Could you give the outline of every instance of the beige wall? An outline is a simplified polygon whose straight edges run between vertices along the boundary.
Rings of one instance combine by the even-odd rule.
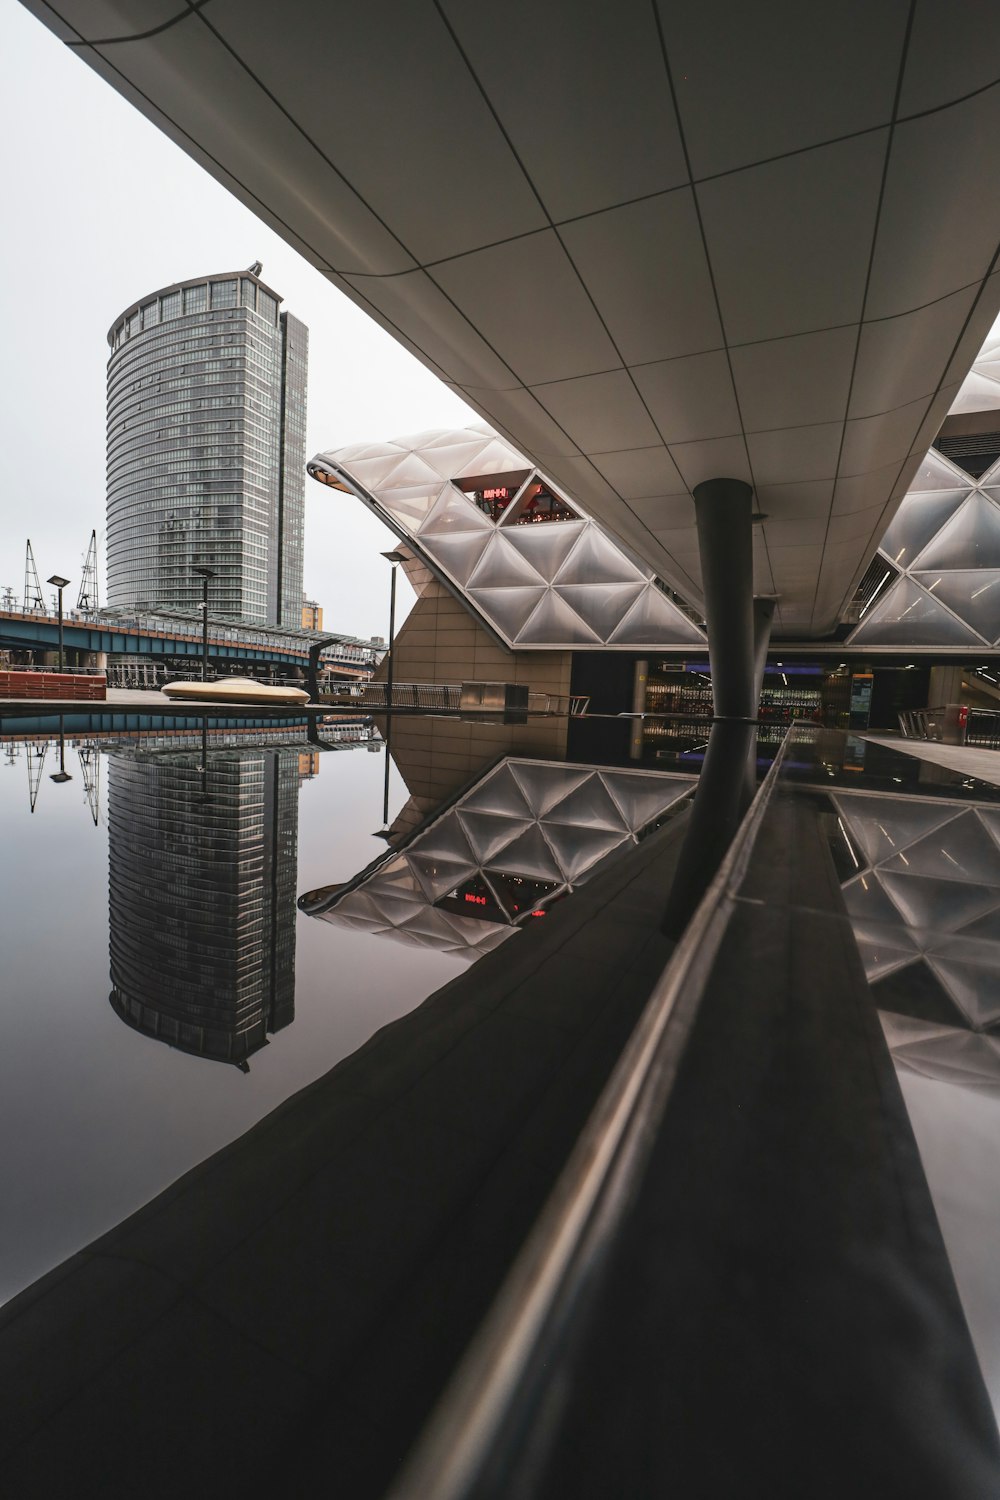
[[[463,606],[438,581],[429,580],[395,639],[393,675],[396,681],[446,684],[467,681],[509,682],[527,686],[533,691],[569,694],[570,686],[571,653],[553,651],[509,652],[498,645]],[[385,660],[374,674],[381,681],[387,676]]]

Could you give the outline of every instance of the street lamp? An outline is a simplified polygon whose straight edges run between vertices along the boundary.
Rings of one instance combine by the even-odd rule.
[[[409,555],[396,549],[381,553],[391,563],[390,605],[388,643],[386,689],[386,705],[387,709],[383,800],[383,826],[388,827],[389,784],[391,756],[392,701],[393,695],[393,678],[394,666],[393,655],[397,565],[406,561]]]
[[[193,571],[202,578],[203,588],[203,599],[202,603],[203,617],[202,648],[202,681],[207,683],[209,674],[208,610],[208,591],[209,581],[216,576],[215,571],[208,567],[195,565]]]
[[[71,581],[58,575],[53,575],[46,581],[58,589],[58,627],[59,649],[59,672],[64,671],[64,640],[63,617],[63,589]]]
[[[393,654],[397,565],[406,561],[409,555],[396,549],[380,554],[392,564],[391,571],[390,601],[386,687],[387,707],[392,708],[393,684]]]

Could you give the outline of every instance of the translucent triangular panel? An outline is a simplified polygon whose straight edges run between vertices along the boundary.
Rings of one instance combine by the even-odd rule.
[[[546,590],[544,584],[533,587],[499,588],[486,588],[466,587],[469,597],[508,640],[514,641],[524,626]]]
[[[905,936],[910,932],[900,914],[879,882],[872,874],[868,873],[861,877],[856,877],[843,887],[843,898],[856,935],[869,937],[882,936],[887,929],[891,929],[894,934],[892,941],[912,949],[916,944]]]
[[[593,775],[550,809],[545,823],[570,824],[583,827],[624,831],[627,826],[621,810],[597,775]]]
[[[489,541],[490,533],[486,530],[429,536],[424,534],[421,539],[428,554],[442,565],[460,585],[465,585],[478,563]]]
[[[411,533],[416,532],[440,498],[440,490],[428,491],[424,489],[416,488],[389,492],[379,496],[380,503]]]
[[[653,775],[604,772],[601,778],[620,809],[628,827],[634,832],[639,832],[678,800],[688,794],[697,783],[694,778],[657,777]]]
[[[413,849],[409,853],[408,858],[430,900],[435,901],[473,874],[477,868],[475,864],[433,856]]]
[[[613,850],[631,839],[625,830],[583,827],[574,825],[561,825],[546,821],[545,834],[566,874],[566,878],[572,883],[578,881],[583,874]]]
[[[525,458],[501,438],[494,435],[472,459],[465,461],[456,473],[456,477],[462,477],[518,471],[530,467]]]
[[[468,810],[463,806],[457,813],[479,864],[485,864],[520,835],[528,825],[523,821],[490,813]]]
[[[529,820],[535,808],[530,808],[520,784],[520,776],[515,780],[510,763],[499,767],[482,783],[471,791],[462,801],[463,809],[491,812],[505,816]]]
[[[942,804],[874,795],[842,797],[834,800],[849,833],[862,850],[869,863],[876,864],[941,827],[960,812],[953,804]]]
[[[489,544],[470,582],[471,587],[480,588],[518,587],[542,584],[542,580],[539,574],[506,537],[498,533],[492,536]]]
[[[916,564],[921,570],[940,569],[1000,568],[1000,508],[981,494],[974,493],[920,555]]]
[[[560,523],[512,527],[506,534],[517,549],[547,581],[552,581],[570,550],[579,539],[588,523],[566,521]]]
[[[420,536],[459,532],[488,532],[492,530],[491,522],[478,510],[475,504],[453,486],[448,484],[442,493],[439,502],[421,528]]]
[[[929,966],[976,1030],[985,1029],[1000,1021],[1000,966],[995,965],[987,967],[957,959],[945,959],[932,955],[927,960]]]
[[[955,1086],[993,1095],[1000,1091],[1000,1041],[993,1037],[970,1033],[954,1027],[931,1027],[907,1017],[879,1013],[892,1057],[898,1068],[926,1077],[943,1081]]]
[[[883,864],[880,869],[1000,886],[1000,851],[973,812],[968,811],[918,841],[909,845]]]
[[[616,545],[592,524],[587,524],[579,541],[555,576],[555,583],[587,584],[635,581],[642,576]]]
[[[603,640],[607,641],[646,585],[640,580],[630,583],[594,584],[555,584],[556,593],[567,600],[576,612]]]
[[[426,901],[414,902],[397,900],[378,888],[373,882],[368,888],[368,896],[374,903],[380,920],[386,925],[399,926],[415,914],[425,909]]]
[[[600,637],[585,624],[566,601],[559,598],[552,588],[545,593],[525,626],[517,633],[516,644],[540,644],[563,645],[600,643]]]
[[[609,645],[646,645],[653,646],[682,644],[705,645],[705,634],[677,609],[655,585],[649,584],[610,638]]]
[[[871,982],[915,961],[913,950],[894,946],[889,942],[874,941],[859,935],[857,939],[859,952],[864,966],[867,979]]]
[[[996,905],[996,891],[988,887],[956,880],[946,880],[881,871],[879,877],[899,911],[916,931],[919,945],[926,948],[930,939],[921,937],[922,933],[932,934],[935,930],[949,932],[964,926]]]
[[[914,562],[921,551],[969,495],[969,488],[954,488],[940,491],[911,492],[905,497],[879,544],[880,550],[899,566],[905,568]]]
[[[444,436],[421,448],[421,457],[445,478],[452,478],[462,472],[468,465],[475,467],[478,456],[488,444],[488,439],[472,435],[464,436],[456,434],[450,435],[458,441],[445,441]]]
[[[543,880],[561,881],[564,877],[562,871],[537,824],[532,824],[521,836],[490,860],[491,868],[503,872]]]
[[[923,460],[911,485],[909,493],[936,490],[950,490],[959,486],[967,491],[972,488],[970,477],[935,450],[931,449]]]
[[[957,613],[983,636],[991,644],[1000,634],[1000,570],[976,569],[939,572],[931,571],[918,573],[914,575],[927,590]]]
[[[408,861],[403,855],[381,868],[378,872],[378,878],[383,887],[391,890],[400,897],[410,893],[414,899],[422,899],[422,892]]]
[[[985,411],[1000,405],[1000,390],[995,381],[974,369],[965,379],[955,400],[952,404],[949,414]]]
[[[978,636],[908,577],[903,575],[890,587],[885,596],[861,622],[849,640],[850,645],[862,644],[937,645],[944,646],[973,644],[982,646]]]
[[[998,954],[1000,954],[1000,891],[998,891],[998,908],[978,918],[967,926],[961,929],[960,940],[964,942],[969,939],[977,940],[996,945]]]
[[[439,486],[441,477],[436,469],[424,461],[419,454],[411,452],[405,455],[393,470],[381,481],[380,490],[389,490],[401,487],[424,486],[428,488]]]
[[[555,804],[595,774],[593,771],[525,762],[511,764],[510,768],[534,816],[541,817]]]

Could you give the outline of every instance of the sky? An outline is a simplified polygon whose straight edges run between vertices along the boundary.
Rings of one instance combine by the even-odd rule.
[[[0,195],[6,225],[0,240],[0,290],[3,336],[0,399],[0,584],[23,594],[25,540],[30,536],[41,580],[57,572],[73,581],[66,600],[73,605],[92,528],[102,545],[100,584],[104,596],[106,334],[117,315],[138,298],[174,281],[263,263],[263,278],[310,328],[307,453],[480,420],[462,401],[47,31],[15,0],[0,0]],[[324,606],[324,627],[357,636],[387,635],[388,567],[379,554],[397,540],[358,502],[306,479],[305,592]],[[413,601],[402,578],[397,623]]]

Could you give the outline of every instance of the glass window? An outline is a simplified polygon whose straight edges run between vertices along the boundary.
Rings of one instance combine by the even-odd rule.
[[[256,310],[256,287],[254,283],[247,279],[242,279],[241,284],[242,302],[243,306]]]
[[[236,298],[237,284],[234,280],[224,282],[215,282],[211,284],[211,302],[212,308],[227,308],[236,306]]]
[[[189,313],[206,310],[207,304],[207,288],[204,284],[184,289],[184,313]]]
[[[270,323],[275,323],[277,314],[277,303],[274,297],[260,288],[258,292],[258,310]]]
[[[178,317],[181,311],[181,296],[180,292],[175,292],[163,298],[161,306],[161,315],[162,321],[166,321]]]

